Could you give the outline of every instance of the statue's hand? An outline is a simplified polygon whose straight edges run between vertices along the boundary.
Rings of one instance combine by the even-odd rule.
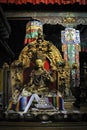
[[[21,95],[24,96],[29,96],[33,93],[27,91],[24,87],[24,89],[22,91]]]

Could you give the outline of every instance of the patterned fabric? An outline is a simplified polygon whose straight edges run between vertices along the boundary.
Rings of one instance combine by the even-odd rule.
[[[36,20],[30,20],[26,25],[26,33],[24,43],[24,45],[32,42],[36,40],[38,36],[38,31],[39,29],[42,30],[43,33],[43,29],[42,24],[40,21]]]
[[[62,31],[61,34],[62,50],[64,53],[64,57],[65,61],[68,61],[71,69],[71,86],[75,87],[79,87],[80,81],[80,72],[79,57],[79,52],[81,51],[80,44],[80,36],[79,31],[74,29],[75,28],[66,28],[65,31]]]

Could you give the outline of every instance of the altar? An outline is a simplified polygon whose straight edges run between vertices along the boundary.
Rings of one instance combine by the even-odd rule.
[[[33,130],[38,130],[36,129],[41,130],[39,129],[46,130],[61,130],[59,129],[64,130],[82,130],[82,129],[86,130],[87,128],[87,123],[86,122],[80,123],[82,122],[56,122],[52,123],[52,122],[47,123],[41,122],[43,123],[39,122],[7,122],[3,121],[5,122],[0,122],[0,126],[2,130],[12,130],[13,128],[13,130],[17,129],[22,130],[30,130],[28,129]]]

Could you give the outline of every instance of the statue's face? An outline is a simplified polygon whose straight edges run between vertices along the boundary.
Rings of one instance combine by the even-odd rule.
[[[43,67],[43,61],[41,59],[37,59],[36,62],[36,66],[40,67],[38,68]]]
[[[36,50],[39,51],[46,52],[47,50],[47,44],[46,44],[43,42],[36,44]]]
[[[32,57],[32,52],[29,52],[28,54],[28,58],[31,59]]]

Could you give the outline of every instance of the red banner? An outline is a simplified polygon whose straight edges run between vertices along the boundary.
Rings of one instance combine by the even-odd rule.
[[[28,4],[26,3],[38,4],[42,3],[47,4],[56,4],[56,3],[60,5],[63,4],[70,4],[79,3],[81,5],[86,5],[87,4],[87,0],[0,0],[0,4],[1,3],[9,4],[8,3],[14,4],[12,3],[17,4]]]

